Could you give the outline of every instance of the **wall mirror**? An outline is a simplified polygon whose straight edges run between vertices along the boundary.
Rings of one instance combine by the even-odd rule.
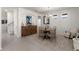
[[[43,24],[50,24],[50,18],[45,16],[43,18]]]

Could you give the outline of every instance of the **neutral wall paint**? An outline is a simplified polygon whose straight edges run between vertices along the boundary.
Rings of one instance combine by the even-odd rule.
[[[32,16],[32,23],[33,25],[37,25],[38,16],[40,16],[42,15],[38,13],[31,10],[26,9],[22,8],[19,8],[19,12],[21,17],[20,18],[25,26],[26,24],[26,16]]]
[[[14,8],[16,9],[13,9],[13,13],[14,23],[14,34],[17,39],[19,37],[18,32],[18,8]]]
[[[3,11],[5,10],[3,8],[1,14],[2,12],[2,20],[6,20],[7,18],[7,12]]]
[[[53,11],[49,14],[56,15],[58,16],[57,19],[55,19],[51,18],[50,23],[50,27],[56,26],[57,28],[57,33],[59,33],[63,34],[65,31],[66,30],[70,31],[71,30],[75,28],[79,28],[79,8],[65,8],[65,9]],[[64,13],[68,13],[68,17],[66,18],[62,18],[61,15],[62,14]]]
[[[13,34],[14,30],[13,31],[14,27],[14,21],[13,16],[13,12],[7,12],[7,22],[8,20],[7,26],[8,34]]]

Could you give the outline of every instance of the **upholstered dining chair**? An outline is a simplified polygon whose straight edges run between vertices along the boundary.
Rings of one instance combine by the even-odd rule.
[[[42,38],[44,37],[44,32],[41,30],[45,28],[39,27],[39,37],[43,37]]]
[[[53,28],[52,29],[50,32],[51,33],[47,35],[50,37],[50,40],[56,39],[56,28],[57,27]]]

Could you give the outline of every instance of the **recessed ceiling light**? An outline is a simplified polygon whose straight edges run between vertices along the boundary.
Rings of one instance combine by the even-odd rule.
[[[51,17],[53,15],[48,15]]]

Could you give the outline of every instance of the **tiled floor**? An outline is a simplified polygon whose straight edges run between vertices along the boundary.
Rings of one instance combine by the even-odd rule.
[[[31,35],[29,36],[23,37],[20,39],[16,39],[12,36],[5,35],[4,34],[2,43],[3,49],[1,50],[6,51],[73,51],[73,46],[72,41],[73,40],[69,39],[63,37],[65,36],[57,35],[56,42],[55,39],[52,41],[48,40],[44,40],[40,38],[38,38],[36,34],[35,35]]]

